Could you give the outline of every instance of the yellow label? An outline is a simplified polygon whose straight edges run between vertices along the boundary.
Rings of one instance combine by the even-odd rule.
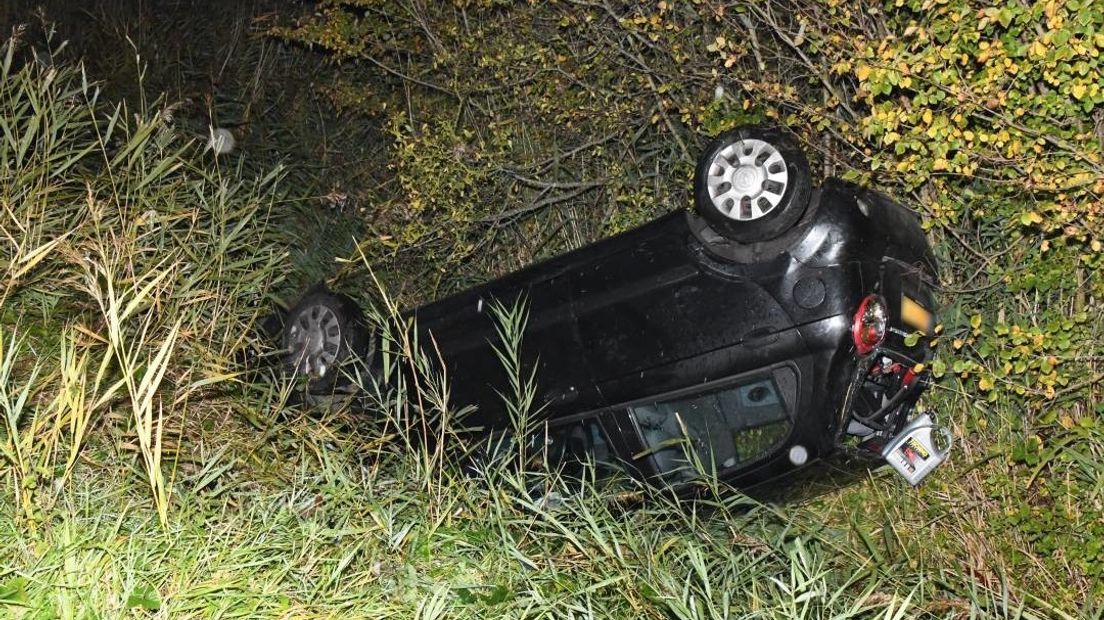
[[[913,437],[910,437],[905,443],[905,447],[915,452],[923,460],[927,460],[930,456],[930,454],[926,448],[917,440]]]
[[[903,322],[909,326],[928,335],[933,334],[933,318],[932,314],[917,302],[906,296],[902,296],[901,311],[901,317]]]

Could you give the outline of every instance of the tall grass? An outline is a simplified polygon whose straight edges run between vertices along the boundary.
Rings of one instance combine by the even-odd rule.
[[[174,134],[170,114],[156,103],[134,112],[99,102],[99,92],[78,66],[38,61],[54,52],[29,54],[16,36],[2,43],[0,71],[0,238],[5,239],[0,257],[0,297],[8,344],[4,352],[6,432],[0,439],[5,457],[15,468],[14,490],[25,517],[37,522],[33,489],[64,484],[78,457],[87,432],[106,411],[130,414],[120,430],[134,439],[161,524],[167,525],[171,488],[161,456],[166,432],[179,426],[190,402],[237,375],[233,358],[250,345],[248,326],[254,314],[265,311],[264,295],[279,278],[277,268],[282,255],[264,226],[280,172],[246,182],[199,160],[198,148]],[[60,471],[52,469],[58,453],[64,454]]]
[[[522,357],[522,349],[524,334],[528,321],[528,307],[526,298],[519,298],[509,307],[501,300],[493,300],[490,304],[490,316],[495,321],[496,334],[499,340],[493,348],[507,378],[508,391],[499,394],[512,434],[518,438],[517,445],[519,463],[529,462],[529,442],[525,440],[535,432],[534,420],[540,412],[536,405],[536,363],[526,372]]]

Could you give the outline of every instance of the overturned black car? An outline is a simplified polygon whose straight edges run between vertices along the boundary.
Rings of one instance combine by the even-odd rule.
[[[678,487],[708,472],[745,489],[812,466],[841,449],[887,461],[914,485],[945,458],[932,417],[914,407],[930,380],[926,366],[934,353],[937,265],[916,215],[879,193],[831,178],[814,189],[808,163],[790,133],[774,128],[745,126],[716,137],[699,160],[695,180],[696,213],[674,212],[643,226],[411,311],[424,342],[432,338],[448,370],[454,403],[478,407],[468,422],[492,432],[510,425],[501,401],[508,379],[494,348],[498,341],[490,303],[527,299],[530,314],[521,352],[526,369],[536,369],[537,403],[544,425],[541,442],[553,461],[588,459],[615,466],[639,478]],[[333,390],[341,363],[359,354],[373,356],[353,303],[342,295],[315,290],[289,311],[282,336],[288,365],[319,390]]]

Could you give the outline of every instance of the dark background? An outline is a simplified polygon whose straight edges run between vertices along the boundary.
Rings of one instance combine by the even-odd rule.
[[[274,214],[287,241],[290,267],[281,293],[286,299],[314,281],[334,275],[333,257],[353,253],[353,238],[364,234],[364,220],[355,212],[386,179],[385,147],[375,118],[336,111],[323,94],[327,86],[342,77],[354,77],[359,68],[335,64],[319,53],[279,41],[266,34],[274,24],[311,12],[312,2],[261,0],[101,0],[92,2],[9,0],[0,5],[0,29],[6,38],[17,29],[43,62],[81,60],[90,79],[101,84],[105,101],[120,102],[131,110],[169,109],[179,137],[207,144],[212,126],[230,130],[235,137],[236,151],[219,164],[240,170],[248,177],[282,165],[288,175],[283,184],[284,199],[277,203]]]

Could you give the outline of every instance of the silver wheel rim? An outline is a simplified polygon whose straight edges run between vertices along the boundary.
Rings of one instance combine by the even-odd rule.
[[[295,373],[321,378],[334,366],[342,342],[341,324],[333,310],[324,305],[313,305],[297,313],[287,331],[287,348]]]
[[[788,166],[778,149],[769,143],[758,139],[742,139],[724,147],[713,158],[709,166],[707,178],[707,188],[712,205],[724,216],[736,221],[752,221],[762,218],[776,209],[781,202],[788,184]]]

